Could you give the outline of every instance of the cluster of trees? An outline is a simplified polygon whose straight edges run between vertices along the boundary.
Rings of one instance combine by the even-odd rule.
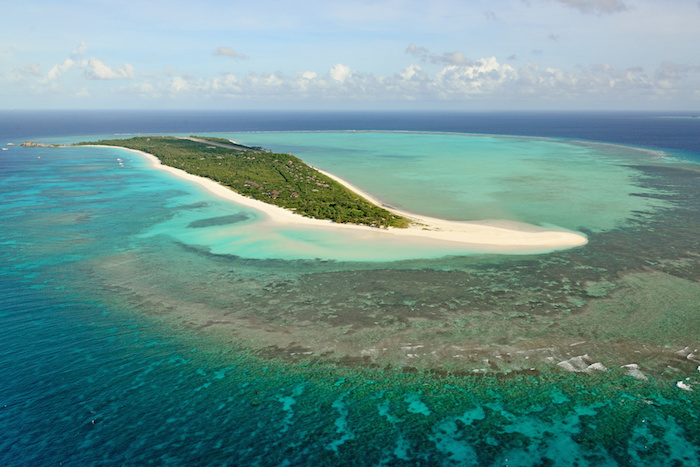
[[[128,139],[104,140],[85,144],[99,144],[125,147],[150,153],[159,158],[163,164],[181,169],[189,173],[209,178],[243,195],[268,203],[294,210],[297,214],[320,219],[329,219],[339,223],[351,223],[382,227],[406,227],[409,221],[367,201],[337,182],[322,174],[293,155],[274,153],[257,148],[250,148],[233,144],[220,138],[192,137],[200,141],[170,137],[137,137]]]

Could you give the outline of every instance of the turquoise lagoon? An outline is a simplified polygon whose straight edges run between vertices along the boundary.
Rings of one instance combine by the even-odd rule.
[[[215,198],[199,187],[153,169],[136,154],[112,148],[13,148],[3,152],[0,218],[2,225],[2,367],[0,459],[7,465],[64,464],[378,465],[697,465],[699,459],[700,271],[700,174],[697,164],[677,153],[578,141],[457,134],[388,132],[219,133],[215,134],[281,152],[289,152],[368,191],[387,204],[415,213],[457,220],[515,221],[582,232],[590,239],[586,246],[536,255],[498,255],[426,245],[404,245],[299,229],[266,230],[259,212]]]
[[[612,229],[629,221],[636,211],[646,211],[660,203],[633,195],[646,191],[635,183],[640,174],[625,165],[631,161],[653,161],[662,158],[661,154],[628,147],[581,142],[483,135],[400,132],[301,132],[293,133],[226,134],[235,140],[269,148],[277,152],[291,152],[311,164],[347,179],[387,204],[408,211],[445,219],[468,221],[490,219],[500,219],[598,232]]]
[[[506,225],[515,222],[579,232],[604,232],[625,224],[645,213],[665,206],[664,201],[642,195],[648,191],[636,183],[638,172],[625,166],[623,161],[659,158],[658,154],[622,147],[568,143],[556,141],[486,136],[391,132],[304,132],[223,135],[239,141],[297,155],[312,165],[342,177],[376,197],[384,204],[406,211],[438,218],[463,221],[484,221]],[[432,258],[479,253],[479,248],[424,242],[401,242],[378,235],[359,238],[340,229],[330,233],[311,229],[283,229],[258,222],[241,222],[234,226],[196,231],[183,228],[203,215],[195,211],[191,217],[183,216],[158,227],[153,231],[182,232],[176,236],[186,242],[206,244],[212,252],[258,258],[358,260],[379,261]],[[210,216],[225,220],[224,210],[217,205]],[[247,219],[261,218],[250,212]]]

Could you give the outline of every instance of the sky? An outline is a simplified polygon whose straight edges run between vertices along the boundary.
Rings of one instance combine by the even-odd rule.
[[[408,110],[700,110],[700,0],[297,0],[293,1],[238,0],[61,0],[0,0],[3,14],[0,36],[0,109],[269,109]]]

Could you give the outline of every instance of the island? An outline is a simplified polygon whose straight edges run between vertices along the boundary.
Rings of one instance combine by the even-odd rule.
[[[98,146],[117,147],[139,153],[150,160],[153,166],[198,184],[218,196],[255,209],[265,214],[269,221],[286,226],[295,225],[305,228],[327,229],[333,226],[365,236],[389,235],[406,242],[407,248],[414,242],[448,243],[461,245],[468,252],[511,253],[525,254],[545,252],[585,245],[588,239],[579,233],[502,220],[466,221],[453,221],[433,218],[401,211],[382,204],[370,195],[334,175],[310,166],[291,154],[281,154],[220,138],[191,136],[187,137],[151,136],[78,143],[74,146]]]
[[[284,208],[306,217],[331,220],[337,223],[348,223],[381,227],[406,228],[410,220],[371,203],[338,182],[308,165],[293,155],[274,153],[260,148],[245,146],[222,138],[198,137],[181,138],[164,137],[136,137],[128,139],[103,140],[88,144],[116,146],[142,151],[156,156],[162,164],[196,175],[210,179],[246,197]]]

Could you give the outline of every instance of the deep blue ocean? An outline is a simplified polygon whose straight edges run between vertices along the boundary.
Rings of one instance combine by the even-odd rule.
[[[645,112],[595,113],[557,112],[537,113],[517,112],[513,113],[401,112],[349,112],[183,111],[0,111],[0,138],[6,139],[47,137],[73,135],[104,135],[150,133],[183,133],[263,131],[390,130],[479,133],[579,139],[673,149],[698,153],[700,149],[697,118],[693,112]]]
[[[0,466],[77,465],[580,465],[700,465],[700,168],[700,119],[689,113],[463,113],[409,112],[0,111],[0,156]],[[625,159],[618,165],[635,171],[636,196],[657,202],[625,224],[605,232],[588,232],[590,243],[584,248],[528,257],[484,256],[406,261],[386,264],[247,258],[218,253],[152,229],[190,212],[206,212],[211,225],[238,221],[247,215],[146,166],[144,162],[113,149],[19,148],[21,141],[60,143],[137,135],[355,130],[485,134],[638,147],[678,159],[669,166]],[[328,342],[352,341],[402,350],[402,357],[381,359],[371,352],[336,357],[309,350]],[[431,349],[434,357],[422,366],[410,362],[423,349]],[[463,356],[471,367],[444,363]]]

